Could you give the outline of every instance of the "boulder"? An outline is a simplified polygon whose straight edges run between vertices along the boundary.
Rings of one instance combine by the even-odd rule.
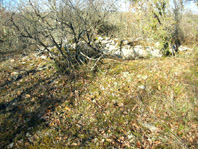
[[[112,52],[118,51],[120,49],[115,45],[108,45],[110,46],[106,49]]]
[[[135,53],[135,54],[137,57],[138,58],[145,58],[149,56],[149,54],[147,50],[142,46],[138,45],[138,46],[133,47],[133,49]]]
[[[147,47],[147,51],[149,52],[150,56],[155,57],[162,57],[163,55],[160,50],[161,49],[156,49],[152,47]]]
[[[132,49],[129,45],[125,45],[127,46],[122,47],[121,52],[121,56],[125,59],[135,59],[136,57],[136,55],[133,48]]]

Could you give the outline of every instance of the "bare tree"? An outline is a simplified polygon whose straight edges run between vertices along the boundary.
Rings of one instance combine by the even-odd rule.
[[[75,0],[47,1],[43,7],[44,3],[45,2],[33,0],[29,0],[25,6],[21,5],[18,12],[12,14],[11,20],[13,24],[22,37],[27,38],[34,42],[39,48],[44,48],[51,58],[56,61],[63,62],[64,60],[64,68],[74,68],[76,64],[85,63],[87,59],[93,59],[95,60],[101,56],[101,54],[97,47],[93,42],[96,35],[98,27],[100,26],[103,21],[106,14],[107,7],[103,7],[105,6],[105,1],[94,0],[96,1],[82,0]],[[70,48],[69,45],[72,41],[75,46],[74,49]],[[82,48],[82,42],[84,47],[86,46],[88,48]],[[40,3],[42,3],[42,9]]]

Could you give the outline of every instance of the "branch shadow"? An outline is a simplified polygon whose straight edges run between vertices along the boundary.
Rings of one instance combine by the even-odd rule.
[[[75,97],[75,91],[78,90],[78,95],[80,96],[88,84],[95,80],[93,79],[96,75],[96,71],[92,74],[93,78],[86,74],[86,70],[82,70],[81,74],[77,69],[77,72],[66,77],[66,84],[65,95],[60,96],[55,93],[60,92],[61,86],[55,86],[54,82],[58,80],[60,76],[57,72],[49,76],[43,77],[38,76],[43,73],[42,70],[31,70],[18,74],[16,77],[4,82],[0,84],[0,144],[0,148],[16,148],[18,142],[22,139],[23,148],[25,148],[25,142],[32,143],[27,136],[29,134],[34,134],[45,129],[50,127],[49,124],[49,120],[45,118],[49,111],[54,114],[56,111],[56,107],[60,106],[67,100],[72,107]],[[26,80],[30,74],[34,77],[35,76],[40,79],[28,83],[28,79]],[[87,81],[78,84],[79,86],[75,87],[75,83],[71,84],[73,80],[80,80],[83,79]],[[76,127],[75,121],[70,123],[65,123],[65,125]],[[86,141],[90,141],[90,137],[82,141],[82,146]],[[25,78],[24,86],[21,86],[20,82],[24,79]],[[9,101],[3,100],[8,96],[6,95],[10,95]],[[20,89],[24,89],[18,95],[17,91]],[[92,136],[93,139],[94,137],[93,133],[88,136]],[[89,132],[88,127],[85,131]],[[72,136],[76,136],[73,133]],[[6,89],[9,88],[9,90]]]
[[[26,54],[27,50],[17,50],[3,51],[0,50],[0,62],[2,62],[8,60],[17,56],[19,56],[24,55],[22,56],[27,55],[29,54]]]
[[[23,90],[23,92],[19,95],[8,102],[4,102],[0,103],[0,119],[1,117],[0,126],[1,124],[0,131],[0,138],[1,142],[0,144],[0,148],[7,148],[9,144],[15,141],[15,139],[19,140],[20,139],[27,139],[26,134],[36,130],[36,131],[45,127],[47,127],[46,121],[42,118],[46,113],[47,109],[48,110],[54,111],[56,107],[55,105],[59,105],[63,103],[64,100],[57,98],[53,97],[53,95],[47,94],[41,95],[37,94],[33,94],[33,92],[37,89],[43,84],[42,87],[47,88],[46,93],[49,92],[54,89],[53,86],[49,85],[53,82],[50,80],[54,80],[58,77],[56,76],[52,77],[54,78],[39,79],[38,82],[27,88]],[[35,101],[31,101],[31,98],[26,98],[25,95],[28,94],[33,97],[37,98],[37,100]]]
[[[5,83],[0,84],[0,88],[2,88],[13,83],[14,82],[21,80],[22,78],[29,75],[30,73],[34,75],[36,73],[40,71],[36,70],[32,69],[34,70],[29,70],[20,74],[15,77],[13,77],[8,81],[3,82]]]

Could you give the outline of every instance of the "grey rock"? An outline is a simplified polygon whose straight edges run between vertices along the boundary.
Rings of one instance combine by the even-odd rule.
[[[98,37],[98,40],[101,41],[104,39],[102,37]]]
[[[110,42],[107,40],[102,40],[101,43],[106,45],[106,44]]]
[[[15,62],[15,60],[13,59],[11,59],[10,62]]]
[[[11,143],[6,147],[10,148],[13,148],[14,144],[13,142]]]
[[[144,85],[140,85],[139,87],[138,85],[138,88],[144,90],[145,88],[145,86]]]
[[[156,48],[159,48],[160,47],[160,43],[158,42],[156,42],[155,45]]]
[[[124,46],[121,51],[122,51],[122,55],[124,59],[135,59],[136,56],[134,50],[129,46]]]
[[[127,136],[129,140],[134,139],[136,137],[132,134],[130,134]]]
[[[43,55],[41,55],[40,58],[45,59],[47,59],[47,56]]]
[[[153,125],[148,123],[142,123],[143,126],[148,129],[152,132],[156,132],[160,130],[159,129]]]
[[[13,72],[12,71],[11,76],[18,76],[19,74],[19,72]]]
[[[137,57],[140,58],[145,58],[149,56],[149,54],[146,49],[142,46],[139,45],[134,47],[134,51]]]
[[[147,51],[149,52],[150,56],[155,57],[162,57],[163,56],[160,50],[158,49],[153,48],[155,47],[146,47]]]
[[[120,50],[120,46],[118,45],[119,41],[119,39],[115,38],[116,39],[112,39],[108,37],[104,38],[102,37],[98,37],[94,43],[104,54],[106,54],[119,57],[125,59],[136,59],[140,58],[157,57],[162,57],[162,54],[159,49],[156,48],[154,48],[159,46],[159,43],[156,43],[155,47],[145,47],[140,45],[132,46],[129,45],[129,40],[131,41],[132,40],[134,41],[133,39],[126,40],[122,40],[121,42],[122,46]],[[79,42],[79,46],[83,49],[81,50],[92,50],[87,45],[85,42]],[[74,44],[69,44],[70,49],[71,48],[75,48],[77,46]],[[150,39],[145,39],[151,42],[154,42]],[[137,39],[134,40],[140,40],[139,38]],[[143,40],[142,37],[141,40]]]

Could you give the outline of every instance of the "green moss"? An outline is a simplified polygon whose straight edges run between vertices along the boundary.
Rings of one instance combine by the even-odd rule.
[[[95,39],[96,41],[100,38],[96,36]]]
[[[179,95],[184,88],[184,86],[182,85],[178,85],[174,87],[174,92],[176,95],[177,97]]]

